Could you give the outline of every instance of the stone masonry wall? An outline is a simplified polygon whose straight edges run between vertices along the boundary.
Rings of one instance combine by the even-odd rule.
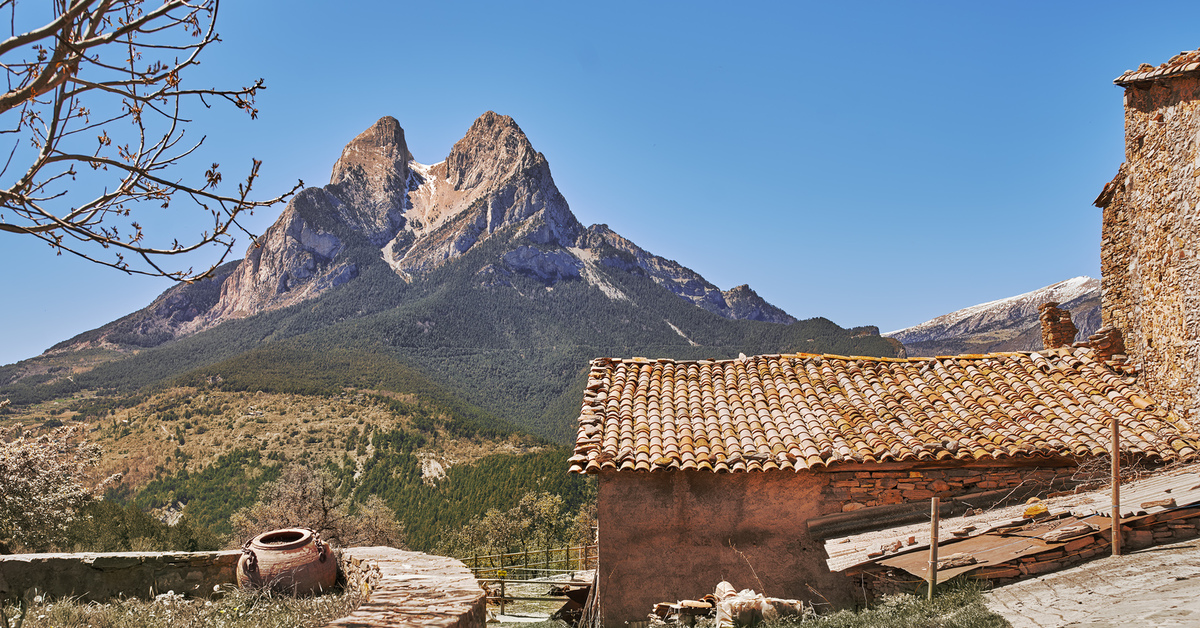
[[[1075,467],[1009,467],[991,466],[909,470],[876,470],[843,471],[830,473],[829,482],[823,487],[822,494],[825,512],[850,512],[868,507],[899,504],[927,500],[933,497],[948,498],[961,495],[1022,486],[1044,489],[1069,479]]]
[[[33,588],[54,598],[76,596],[87,601],[103,601],[120,596],[133,597],[151,597],[168,591],[201,597],[211,594],[215,585],[236,582],[236,567],[241,551],[223,551],[219,552],[170,553],[136,552],[61,554],[23,554],[0,556],[0,599],[20,597]]]
[[[1193,74],[1125,88],[1126,163],[1110,187],[1114,192],[1104,208],[1102,235],[1102,315],[1105,323],[1118,327],[1124,335],[1127,352],[1142,368],[1142,384],[1176,416],[1194,421],[1200,417],[1200,206],[1200,78]]]

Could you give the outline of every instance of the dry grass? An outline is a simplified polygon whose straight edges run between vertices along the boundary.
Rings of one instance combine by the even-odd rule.
[[[186,599],[177,595],[161,595],[156,600],[122,599],[102,604],[70,600],[36,603],[27,608],[21,628],[202,628],[296,628],[322,626],[334,619],[350,614],[361,601],[357,594],[337,592],[305,598],[273,595],[269,592],[249,592],[233,589],[219,600],[211,601]],[[10,605],[3,609],[11,627],[16,628],[21,614],[17,607]]]
[[[344,446],[353,431],[361,436],[372,430],[388,430],[409,425],[406,417],[398,417],[369,395],[376,394],[405,401],[415,401],[411,396],[378,391],[352,391],[333,397],[267,393],[231,392],[177,386],[157,393],[135,407],[118,409],[114,414],[87,423],[88,438],[102,447],[104,455],[94,474],[99,477],[121,472],[127,485],[140,488],[154,476],[157,468],[168,475],[186,467],[192,473],[213,462],[220,454],[239,448],[256,449],[265,457],[287,460],[305,460],[316,466],[348,456],[357,463],[368,458],[371,452]],[[426,448],[443,467],[470,463],[495,452],[521,453],[537,449],[512,441],[500,443],[470,439],[438,438]],[[2,417],[0,424],[23,423],[28,429],[52,418],[67,422],[77,420],[74,413],[57,411],[67,400],[45,402]]]

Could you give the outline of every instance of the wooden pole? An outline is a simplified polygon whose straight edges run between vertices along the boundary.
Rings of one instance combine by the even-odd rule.
[[[1112,556],[1120,556],[1122,543],[1121,534],[1120,489],[1119,490],[1120,474],[1119,439],[1119,419],[1114,415],[1111,420],[1112,502],[1112,526],[1111,530],[1112,542]]]
[[[938,533],[940,513],[938,496],[931,499],[931,520],[929,564],[929,578],[928,599],[932,601],[937,580],[938,550]]]

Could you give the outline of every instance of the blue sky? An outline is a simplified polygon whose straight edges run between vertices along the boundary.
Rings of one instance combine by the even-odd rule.
[[[490,109],[513,117],[550,164],[555,180],[583,224],[604,223],[641,246],[696,270],[723,289],[747,282],[764,298],[800,318],[823,316],[845,327],[873,324],[888,332],[979,302],[1010,296],[1079,275],[1099,276],[1100,211],[1089,204],[1123,161],[1122,90],[1110,82],[1123,71],[1200,46],[1200,3],[1013,2],[999,3],[844,2],[648,3],[308,1],[258,0],[223,4],[218,27],[223,40],[188,80],[197,85],[238,85],[265,78],[258,121],[219,108],[198,116],[208,140],[198,163],[221,162],[231,186],[252,157],[264,160],[260,192],[282,192],[298,179],[323,186],[342,146],[384,114],[399,119],[415,158],[424,163],[441,161],[478,115]],[[1,364],[31,357],[57,342],[146,306],[169,282],[130,276],[54,253],[31,239],[0,233]],[[180,236],[196,226],[171,215],[151,224]],[[258,212],[248,225],[259,234],[278,216],[281,207]]]

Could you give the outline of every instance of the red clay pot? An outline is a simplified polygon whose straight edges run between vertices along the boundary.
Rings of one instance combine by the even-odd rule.
[[[302,528],[276,529],[259,535],[243,545],[243,553],[237,565],[237,584],[243,588],[259,588],[268,587],[275,591],[295,595],[307,595],[331,589],[337,578],[337,562],[328,543],[322,541],[314,531]]]

